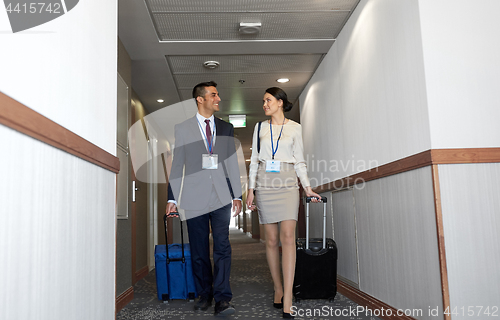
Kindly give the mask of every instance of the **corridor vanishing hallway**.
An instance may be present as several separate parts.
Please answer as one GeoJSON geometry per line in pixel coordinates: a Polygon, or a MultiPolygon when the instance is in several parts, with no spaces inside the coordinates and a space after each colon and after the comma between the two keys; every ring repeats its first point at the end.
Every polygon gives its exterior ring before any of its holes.
{"type": "MultiPolygon", "coordinates": [[[[233,293],[233,302],[237,314],[225,318],[232,319],[281,319],[281,310],[273,308],[272,303],[273,286],[266,260],[265,245],[258,240],[252,239],[238,229],[230,229],[230,237],[232,248],[231,284],[233,293]]],[[[167,305],[158,300],[156,294],[155,272],[153,269],[148,275],[134,286],[134,299],[117,314],[116,320],[141,320],[188,319],[213,318],[213,307],[205,312],[194,312],[193,307],[194,303],[180,300],[172,300],[167,305]]],[[[303,317],[297,316],[296,319],[379,319],[375,317],[368,317],[361,313],[357,316],[348,315],[344,316],[335,316],[343,311],[346,315],[348,310],[356,310],[357,304],[338,293],[334,302],[329,304],[327,300],[306,300],[297,305],[297,312],[303,312],[303,317]],[[312,314],[316,311],[317,316],[306,316],[312,314]]]]}

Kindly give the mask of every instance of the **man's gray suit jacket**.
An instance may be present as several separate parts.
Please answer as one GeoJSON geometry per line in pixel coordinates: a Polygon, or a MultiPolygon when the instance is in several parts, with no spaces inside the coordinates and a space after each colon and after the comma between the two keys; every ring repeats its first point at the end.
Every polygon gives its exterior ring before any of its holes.
{"type": "Polygon", "coordinates": [[[179,208],[189,211],[199,211],[208,210],[209,204],[214,202],[212,188],[215,188],[216,194],[223,206],[231,203],[234,198],[241,198],[242,193],[240,175],[237,158],[233,125],[215,117],[216,136],[213,153],[218,155],[218,169],[202,169],[202,154],[208,154],[203,137],[200,132],[199,123],[196,116],[175,126],[175,142],[172,166],[169,178],[169,200],[176,200],[179,208]]]}

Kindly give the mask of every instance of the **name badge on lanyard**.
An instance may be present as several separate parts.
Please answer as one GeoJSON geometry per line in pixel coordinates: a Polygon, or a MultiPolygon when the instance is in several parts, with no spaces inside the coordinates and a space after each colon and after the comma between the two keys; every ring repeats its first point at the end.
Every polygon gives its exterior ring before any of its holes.
{"type": "MultiPolygon", "coordinates": [[[[209,154],[202,154],[202,169],[213,170],[219,169],[218,168],[218,156],[219,155],[211,153],[213,152],[214,139],[215,133],[215,129],[214,127],[214,131],[211,135],[211,139],[210,141],[204,132],[199,121],[197,119],[197,121],[204,136],[205,141],[209,152],[209,154]]],[[[208,127],[207,130],[209,130],[208,127]]]]}
{"type": "Polygon", "coordinates": [[[277,152],[279,145],[279,141],[281,137],[283,129],[283,128],[286,118],[285,118],[283,122],[280,134],[277,140],[276,149],[274,149],[274,144],[273,139],[271,119],[270,122],[271,144],[272,150],[272,160],[266,160],[266,172],[280,172],[280,163],[282,163],[278,160],[274,160],[274,157],[277,152]]]}
{"type": "Polygon", "coordinates": [[[216,170],[218,167],[218,155],[216,154],[202,154],[202,169],[216,170]]]}
{"type": "Polygon", "coordinates": [[[266,172],[280,172],[280,161],[278,160],[266,160],[266,172]]]}

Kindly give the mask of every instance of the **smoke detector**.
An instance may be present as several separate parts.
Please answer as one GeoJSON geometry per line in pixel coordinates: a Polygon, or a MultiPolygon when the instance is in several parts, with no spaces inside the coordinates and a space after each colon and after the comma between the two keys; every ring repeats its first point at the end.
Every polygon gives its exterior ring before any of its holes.
{"type": "Polygon", "coordinates": [[[242,34],[256,34],[260,32],[262,25],[260,22],[240,22],[239,27],[239,33],[242,34]]]}
{"type": "Polygon", "coordinates": [[[215,68],[219,67],[220,63],[217,61],[205,61],[203,64],[205,68],[211,69],[215,69],[215,68]]]}

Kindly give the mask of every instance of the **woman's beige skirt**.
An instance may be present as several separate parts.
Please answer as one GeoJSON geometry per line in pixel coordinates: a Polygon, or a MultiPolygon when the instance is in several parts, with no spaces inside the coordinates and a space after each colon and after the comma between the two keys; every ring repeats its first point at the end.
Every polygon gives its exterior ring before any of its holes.
{"type": "Polygon", "coordinates": [[[260,224],[265,224],[274,223],[286,220],[298,220],[299,193],[296,173],[293,164],[285,163],[282,162],[280,172],[266,172],[265,167],[265,163],[260,163],[256,179],[256,192],[255,199],[259,215],[260,224]]]}

